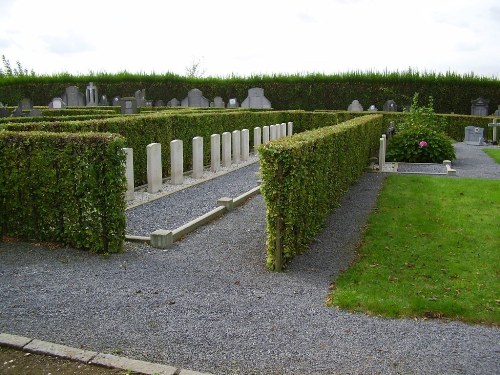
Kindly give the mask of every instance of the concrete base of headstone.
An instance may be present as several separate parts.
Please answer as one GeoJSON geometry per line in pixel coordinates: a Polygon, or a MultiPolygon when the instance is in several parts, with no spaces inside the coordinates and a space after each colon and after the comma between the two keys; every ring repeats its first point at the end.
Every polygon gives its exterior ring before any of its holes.
{"type": "Polygon", "coordinates": [[[227,197],[223,197],[217,200],[217,206],[221,206],[226,208],[229,212],[230,211],[233,209],[234,203],[232,198],[227,197]]]}

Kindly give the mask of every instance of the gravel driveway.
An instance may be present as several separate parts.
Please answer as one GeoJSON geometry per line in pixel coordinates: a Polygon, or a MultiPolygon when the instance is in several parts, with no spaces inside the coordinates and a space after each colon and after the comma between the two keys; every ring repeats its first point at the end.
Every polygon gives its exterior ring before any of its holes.
{"type": "MultiPolygon", "coordinates": [[[[496,328],[435,320],[394,320],[349,313],[323,305],[331,278],[349,265],[362,228],[383,183],[383,174],[364,174],[344,197],[340,207],[331,215],[324,231],[307,253],[296,258],[283,273],[272,273],[265,269],[265,204],[260,196],[195,232],[165,251],[129,243],[124,253],[105,257],[73,249],[7,242],[0,244],[0,331],[103,352],[119,352],[124,356],[217,374],[498,374],[500,367],[500,330],[496,328]]],[[[471,173],[476,174],[490,159],[477,147],[466,145],[464,155],[475,154],[466,162],[459,159],[454,164],[458,176],[468,176],[467,168],[459,168],[459,164],[476,163],[471,173]]],[[[492,174],[483,177],[500,179],[500,167],[491,164],[492,174]]]]}

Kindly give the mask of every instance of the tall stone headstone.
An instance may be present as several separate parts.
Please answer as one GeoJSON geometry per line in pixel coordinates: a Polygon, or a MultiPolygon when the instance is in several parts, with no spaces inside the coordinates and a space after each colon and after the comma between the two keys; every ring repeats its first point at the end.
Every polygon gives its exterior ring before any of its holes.
{"type": "Polygon", "coordinates": [[[478,116],[488,116],[488,110],[489,100],[483,99],[481,96],[480,98],[473,100],[471,100],[471,115],[478,116]]]}
{"type": "Polygon", "coordinates": [[[141,107],[145,106],[146,102],[146,90],[144,89],[140,90],[137,90],[134,95],[136,100],[137,106],[137,108],[141,108],[141,107]]]}
{"type": "Polygon", "coordinates": [[[348,107],[348,111],[357,112],[361,112],[363,111],[363,107],[362,106],[359,102],[358,100],[353,100],[353,101],[348,107]]]}
{"type": "Polygon", "coordinates": [[[181,105],[183,107],[209,107],[209,100],[203,96],[202,92],[198,89],[194,88],[196,89],[193,89],[188,92],[188,96],[182,100],[181,105]]]}
{"type": "Polygon", "coordinates": [[[241,108],[250,108],[271,109],[271,103],[264,95],[264,89],[260,88],[252,88],[248,90],[248,96],[241,104],[241,108]]]}
{"type": "Polygon", "coordinates": [[[468,126],[466,127],[465,128],[465,134],[464,141],[466,144],[473,145],[484,145],[484,139],[483,135],[484,131],[484,128],[477,127],[473,126],[468,126]]]}
{"type": "Polygon", "coordinates": [[[398,108],[398,107],[395,101],[391,99],[386,101],[383,106],[383,111],[390,112],[397,112],[398,108]]]}
{"type": "Polygon", "coordinates": [[[70,86],[66,88],[65,92],[62,96],[63,101],[68,105],[66,106],[85,106],[85,101],[84,96],[83,94],[79,92],[78,87],[74,86],[70,86]]]}
{"type": "Polygon", "coordinates": [[[85,97],[86,99],[86,106],[98,106],[98,100],[99,102],[98,96],[98,92],[97,87],[92,83],[94,82],[90,82],[86,89],[85,97]]]}

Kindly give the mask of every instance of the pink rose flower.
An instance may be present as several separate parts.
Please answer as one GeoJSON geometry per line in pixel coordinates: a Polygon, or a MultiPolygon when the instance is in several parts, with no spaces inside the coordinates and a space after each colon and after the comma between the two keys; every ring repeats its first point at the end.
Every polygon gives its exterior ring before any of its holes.
{"type": "Polygon", "coordinates": [[[423,140],[419,142],[419,147],[422,148],[429,146],[427,145],[429,144],[425,141],[423,140]]]}

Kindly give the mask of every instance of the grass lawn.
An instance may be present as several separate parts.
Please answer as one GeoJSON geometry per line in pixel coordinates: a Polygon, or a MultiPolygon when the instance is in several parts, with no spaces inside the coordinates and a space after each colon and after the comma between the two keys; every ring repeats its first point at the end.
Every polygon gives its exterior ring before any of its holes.
{"type": "Polygon", "coordinates": [[[498,163],[500,164],[500,148],[489,148],[487,149],[483,149],[484,152],[492,158],[498,163]]]}
{"type": "Polygon", "coordinates": [[[377,207],[370,216],[363,240],[358,250],[358,257],[354,264],[336,280],[328,299],[328,304],[352,311],[389,317],[408,317],[441,318],[496,325],[500,324],[500,180],[462,179],[421,176],[392,175],[387,178],[378,201],[377,207]]]}

